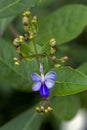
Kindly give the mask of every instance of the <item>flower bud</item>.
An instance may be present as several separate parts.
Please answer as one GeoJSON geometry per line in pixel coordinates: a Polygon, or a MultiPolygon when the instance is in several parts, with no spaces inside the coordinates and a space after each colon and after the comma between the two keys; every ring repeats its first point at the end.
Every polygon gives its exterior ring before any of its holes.
{"type": "Polygon", "coordinates": [[[55,62],[57,60],[56,56],[52,56],[51,59],[51,60],[55,62]]]}
{"type": "Polygon", "coordinates": [[[19,44],[18,38],[16,38],[15,40],[14,38],[13,44],[16,46],[20,45],[19,44]]]}
{"type": "Polygon", "coordinates": [[[20,65],[18,61],[17,62],[16,60],[15,65],[20,65]]]}
{"type": "Polygon", "coordinates": [[[65,57],[60,58],[60,60],[63,64],[68,58],[67,56],[63,56],[65,57]]]}
{"type": "Polygon", "coordinates": [[[49,44],[53,47],[56,45],[56,40],[53,38],[51,39],[49,44]]]}
{"type": "Polygon", "coordinates": [[[44,111],[44,106],[41,106],[41,110],[44,111]]]}
{"type": "Polygon", "coordinates": [[[30,39],[33,39],[34,37],[34,33],[30,33],[30,39]]]}
{"type": "Polygon", "coordinates": [[[53,54],[57,51],[52,47],[51,47],[50,52],[52,54],[53,54]]]}
{"type": "Polygon", "coordinates": [[[36,111],[40,113],[41,111],[39,107],[36,107],[36,111]]]}
{"type": "Polygon", "coordinates": [[[34,16],[31,22],[34,23],[38,22],[37,21],[37,18],[38,17],[34,16]]]}
{"type": "Polygon", "coordinates": [[[53,109],[49,106],[47,109],[48,111],[52,111],[53,109]]]}
{"type": "Polygon", "coordinates": [[[24,40],[24,37],[23,36],[19,36],[18,39],[21,44],[24,40]]]}
{"type": "Polygon", "coordinates": [[[61,67],[61,65],[59,64],[55,64],[54,67],[57,68],[61,67]]]}
{"type": "Polygon", "coordinates": [[[29,11],[25,11],[23,14],[23,16],[30,16],[31,12],[29,11]]]}
{"type": "Polygon", "coordinates": [[[29,25],[29,21],[28,17],[24,16],[23,19],[23,24],[27,25],[28,23],[29,25]]]}
{"type": "Polygon", "coordinates": [[[16,61],[19,59],[16,57],[13,58],[15,62],[16,61]]]}
{"type": "Polygon", "coordinates": [[[44,112],[47,113],[48,113],[48,109],[45,109],[44,112]]]}

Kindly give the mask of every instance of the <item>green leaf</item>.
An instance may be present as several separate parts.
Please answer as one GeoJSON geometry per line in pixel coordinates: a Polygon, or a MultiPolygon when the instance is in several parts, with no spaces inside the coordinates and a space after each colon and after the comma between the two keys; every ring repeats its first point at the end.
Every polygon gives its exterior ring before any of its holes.
{"type": "Polygon", "coordinates": [[[3,34],[6,29],[10,23],[11,23],[14,18],[14,16],[11,17],[0,19],[0,34],[3,34]]]}
{"type": "Polygon", "coordinates": [[[37,0],[31,0],[33,1],[29,0],[14,0],[16,1],[12,0],[0,0],[0,18],[10,16],[16,15],[23,12],[25,10],[29,9],[29,8],[34,6],[36,3],[37,2],[39,1],[37,0]]]}
{"type": "Polygon", "coordinates": [[[87,77],[87,62],[83,64],[77,69],[86,75],[87,77]]]}
{"type": "Polygon", "coordinates": [[[57,74],[57,78],[55,86],[52,90],[52,94],[50,95],[58,96],[69,95],[81,92],[87,90],[87,76],[82,73],[78,70],[76,70],[70,67],[62,67],[60,68],[56,68],[52,70],[55,71],[57,74]]]}
{"type": "Polygon", "coordinates": [[[53,13],[48,16],[44,17],[43,21],[42,22],[42,17],[39,22],[40,27],[38,28],[40,28],[40,32],[38,36],[38,43],[41,43],[42,41],[43,44],[47,41],[54,37],[57,41],[57,45],[62,44],[71,40],[75,38],[79,35],[80,35],[80,34],[86,26],[87,24],[87,7],[83,5],[79,4],[71,4],[73,5],[68,5],[61,8],[57,10],[53,13]]]}
{"type": "Polygon", "coordinates": [[[18,56],[17,55],[15,52],[16,52],[16,51],[14,47],[9,43],[8,42],[3,40],[4,39],[0,39],[0,83],[2,83],[2,84],[11,86],[21,90],[29,91],[32,90],[32,86],[33,82],[32,83],[31,76],[32,72],[37,72],[38,70],[38,68],[37,63],[35,59],[28,61],[30,62],[26,61],[22,61],[19,66],[15,65],[14,62],[13,58],[18,56]]]}
{"type": "Polygon", "coordinates": [[[36,113],[35,109],[31,109],[27,111],[17,117],[3,126],[0,128],[0,130],[39,130],[40,124],[41,126],[42,119],[41,115],[37,113],[36,113]]]}
{"type": "Polygon", "coordinates": [[[57,97],[52,100],[53,104],[52,102],[53,108],[53,113],[57,119],[62,120],[69,120],[73,118],[76,114],[78,111],[80,107],[79,97],[78,99],[78,97],[74,95],[75,96],[69,96],[57,97]]]}
{"type": "Polygon", "coordinates": [[[50,51],[51,47],[48,41],[47,43],[45,43],[42,47],[42,53],[46,54],[50,54],[50,51]]]}

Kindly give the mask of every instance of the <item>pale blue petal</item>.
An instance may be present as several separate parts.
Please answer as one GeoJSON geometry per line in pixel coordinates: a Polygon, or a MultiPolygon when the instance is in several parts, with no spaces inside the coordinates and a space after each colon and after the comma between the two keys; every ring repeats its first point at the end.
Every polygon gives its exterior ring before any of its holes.
{"type": "Polygon", "coordinates": [[[35,91],[36,91],[40,90],[41,84],[41,82],[37,82],[33,84],[35,85],[32,86],[32,90],[35,91]]]}
{"type": "Polygon", "coordinates": [[[36,73],[32,73],[32,75],[31,76],[33,81],[36,82],[41,81],[41,79],[40,75],[39,75],[36,73]]]}
{"type": "Polygon", "coordinates": [[[56,73],[53,71],[49,72],[45,75],[45,80],[54,80],[52,81],[56,80],[56,73]]]}
{"type": "Polygon", "coordinates": [[[43,98],[47,98],[49,96],[50,92],[49,88],[44,84],[42,84],[40,88],[40,94],[43,98]]]}
{"type": "Polygon", "coordinates": [[[51,80],[46,80],[45,83],[48,88],[52,88],[55,84],[55,81],[51,80]]]}

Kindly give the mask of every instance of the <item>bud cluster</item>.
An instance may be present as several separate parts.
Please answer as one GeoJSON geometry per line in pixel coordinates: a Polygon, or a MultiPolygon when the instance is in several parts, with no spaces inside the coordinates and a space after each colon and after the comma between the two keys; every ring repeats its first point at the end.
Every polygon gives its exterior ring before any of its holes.
{"type": "Polygon", "coordinates": [[[46,108],[43,106],[39,106],[41,107],[36,107],[36,111],[39,113],[47,113],[53,110],[53,108],[49,106],[46,108]]]}
{"type": "Polygon", "coordinates": [[[56,40],[53,38],[52,38],[49,43],[51,47],[50,50],[51,57],[50,58],[52,61],[54,65],[54,67],[58,68],[62,65],[59,63],[62,63],[67,62],[65,61],[69,59],[67,58],[69,57],[65,56],[59,59],[53,54],[56,52],[55,46],[56,44],[56,40]]]}
{"type": "Polygon", "coordinates": [[[54,67],[57,61],[57,57],[55,56],[56,48],[55,50],[56,42],[55,38],[53,38],[49,41],[50,47],[51,45],[50,50],[50,54],[51,54],[50,58],[54,65],[54,67]]]}
{"type": "Polygon", "coordinates": [[[24,36],[20,35],[20,36],[14,39],[13,44],[17,47],[21,45],[24,41],[24,36]]]}
{"type": "Polygon", "coordinates": [[[56,51],[55,47],[56,43],[56,41],[53,37],[49,42],[50,46],[51,46],[50,50],[50,54],[54,54],[56,51]]]}
{"type": "Polygon", "coordinates": [[[37,18],[38,17],[34,16],[32,18],[31,13],[30,11],[27,11],[23,13],[23,20],[22,20],[24,25],[24,29],[26,33],[25,36],[26,39],[31,39],[35,37],[38,31],[37,18]]]}
{"type": "Polygon", "coordinates": [[[16,48],[16,50],[19,55],[19,56],[17,59],[15,56],[14,60],[16,65],[19,65],[21,60],[24,58],[25,58],[23,54],[22,56],[21,47],[23,44],[27,44],[28,46],[27,42],[29,39],[29,41],[33,39],[36,35],[38,31],[37,18],[36,16],[33,16],[33,18],[30,11],[25,11],[23,14],[23,20],[22,20],[24,27],[25,34],[23,35],[21,35],[14,39],[13,43],[16,48]]]}
{"type": "Polygon", "coordinates": [[[37,112],[42,114],[43,113],[47,113],[52,111],[53,109],[50,105],[50,103],[48,99],[47,98],[43,98],[41,102],[40,101],[40,106],[35,108],[37,109],[36,110],[37,112]]]}

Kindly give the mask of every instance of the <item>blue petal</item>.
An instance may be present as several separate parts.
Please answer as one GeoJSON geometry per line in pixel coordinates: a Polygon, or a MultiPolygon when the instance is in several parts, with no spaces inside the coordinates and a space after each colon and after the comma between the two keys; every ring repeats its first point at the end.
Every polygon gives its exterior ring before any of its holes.
{"type": "Polygon", "coordinates": [[[35,85],[32,86],[32,90],[35,91],[36,91],[40,90],[41,84],[41,82],[37,82],[33,84],[35,85]]]}
{"type": "Polygon", "coordinates": [[[40,90],[40,94],[43,98],[47,98],[49,96],[50,92],[50,91],[45,84],[42,84],[40,90]]]}
{"type": "Polygon", "coordinates": [[[52,80],[46,80],[45,83],[48,88],[52,88],[55,84],[56,83],[52,80]]]}
{"type": "Polygon", "coordinates": [[[53,71],[49,72],[45,75],[45,80],[56,80],[56,73],[53,71]]]}
{"type": "Polygon", "coordinates": [[[32,75],[31,76],[33,81],[36,82],[41,81],[41,77],[36,73],[32,73],[32,75]]]}

